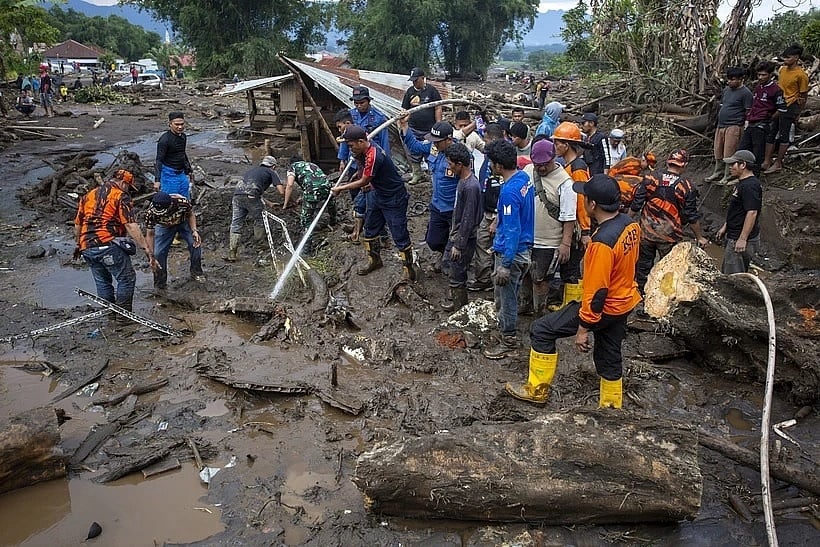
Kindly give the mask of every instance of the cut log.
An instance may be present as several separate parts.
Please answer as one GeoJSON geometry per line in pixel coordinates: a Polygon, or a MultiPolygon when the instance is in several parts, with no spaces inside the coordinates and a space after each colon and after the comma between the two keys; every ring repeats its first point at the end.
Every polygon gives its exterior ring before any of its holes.
{"type": "Polygon", "coordinates": [[[615,412],[583,411],[549,414],[534,422],[476,425],[376,447],[360,456],[353,481],[364,493],[371,511],[414,518],[437,518],[554,524],[649,522],[672,522],[695,517],[701,505],[702,478],[698,463],[696,433],[688,426],[615,412]]]}
{"type": "Polygon", "coordinates": [[[41,407],[0,421],[0,494],[16,489],[61,477],[66,476],[66,459],[60,446],[60,434],[58,428],[58,417],[53,408],[41,407]]]}
{"type": "MultiPolygon", "coordinates": [[[[720,275],[713,261],[704,251],[685,241],[675,246],[670,253],[656,264],[650,274],[645,289],[645,308],[647,313],[661,322],[675,337],[696,354],[705,366],[723,373],[736,375],[745,381],[764,380],[768,350],[768,325],[763,298],[754,282],[739,276],[720,275]]],[[[820,294],[814,274],[768,274],[764,280],[773,303],[776,325],[777,361],[775,372],[776,387],[785,390],[797,405],[814,404],[820,396],[820,326],[815,316],[820,294]]]]}

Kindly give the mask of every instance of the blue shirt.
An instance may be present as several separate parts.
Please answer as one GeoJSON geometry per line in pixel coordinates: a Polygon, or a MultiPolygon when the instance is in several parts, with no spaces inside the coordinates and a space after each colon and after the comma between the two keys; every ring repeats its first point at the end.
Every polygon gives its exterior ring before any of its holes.
{"type": "MultiPolygon", "coordinates": [[[[387,117],[375,108],[371,107],[366,114],[360,113],[358,109],[354,108],[350,109],[350,113],[354,124],[363,128],[369,134],[383,123],[387,121],[387,117]]],[[[370,140],[378,145],[388,156],[390,155],[389,138],[389,129],[385,128],[370,140]]]]}
{"type": "Polygon", "coordinates": [[[412,131],[407,131],[403,136],[404,143],[411,154],[416,155],[425,155],[432,175],[432,182],[433,188],[431,204],[438,212],[450,212],[454,209],[458,179],[449,168],[446,157],[443,153],[431,154],[433,143],[418,141],[412,131]]]}
{"type": "Polygon", "coordinates": [[[502,184],[498,204],[497,229],[493,244],[493,251],[502,254],[502,266],[510,268],[517,253],[525,252],[532,247],[534,240],[534,186],[528,175],[520,170],[502,184]]]}

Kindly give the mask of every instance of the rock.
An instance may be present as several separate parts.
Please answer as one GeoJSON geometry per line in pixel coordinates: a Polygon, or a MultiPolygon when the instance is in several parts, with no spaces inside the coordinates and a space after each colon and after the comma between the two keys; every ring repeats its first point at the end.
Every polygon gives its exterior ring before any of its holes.
{"type": "Polygon", "coordinates": [[[34,245],[27,248],[25,253],[25,257],[29,259],[37,259],[42,258],[46,256],[46,249],[40,245],[34,245]]]}

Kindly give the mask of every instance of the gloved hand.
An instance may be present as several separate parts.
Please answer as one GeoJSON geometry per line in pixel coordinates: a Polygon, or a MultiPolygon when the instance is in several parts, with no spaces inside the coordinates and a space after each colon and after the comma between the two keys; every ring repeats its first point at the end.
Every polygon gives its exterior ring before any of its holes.
{"type": "Polygon", "coordinates": [[[452,245],[450,252],[450,257],[452,261],[456,261],[460,260],[461,256],[461,252],[457,247],[453,246],[452,245]]]}
{"type": "Polygon", "coordinates": [[[510,269],[500,265],[496,269],[494,275],[494,281],[497,286],[505,286],[509,283],[511,274],[510,269]]]}

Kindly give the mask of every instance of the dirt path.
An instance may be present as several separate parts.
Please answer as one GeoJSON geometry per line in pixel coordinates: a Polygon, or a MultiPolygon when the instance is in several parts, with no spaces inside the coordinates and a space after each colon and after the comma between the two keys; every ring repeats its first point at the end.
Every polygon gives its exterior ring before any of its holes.
{"type": "MultiPolygon", "coordinates": [[[[474,423],[529,420],[546,411],[515,401],[503,394],[503,382],[524,378],[525,359],[489,362],[480,355],[487,334],[464,335],[464,348],[443,347],[434,334],[447,315],[438,308],[447,288],[445,278],[432,272],[433,258],[427,248],[418,249],[424,279],[411,292],[385,297],[401,273],[395,250],[386,253],[386,267],[365,278],[354,274],[363,249],[346,242],[340,229],[322,233],[323,246],[309,263],[324,276],[333,296],[343,297],[360,332],[312,311],[311,293],[293,275],[279,314],[201,312],[201,308],[233,297],[266,296],[276,280],[267,245],[243,247],[240,261],[231,265],[219,259],[227,240],[231,187],[204,191],[198,206],[208,283],[203,286],[188,280],[184,248],[172,252],[168,295],[153,296],[149,271],[140,263],[135,311],[193,335],[170,339],[138,325],[120,326],[103,317],[30,340],[0,345],[0,418],[41,406],[105,359],[110,360],[95,394],[107,396],[144,381],[168,378],[168,386],[140,397],[135,410],[146,416],[121,430],[71,472],[68,481],[53,481],[0,496],[0,545],[77,544],[94,520],[103,526],[102,544],[166,544],[457,545],[627,543],[739,545],[766,541],[762,517],[746,523],[726,504],[730,493],[752,503],[759,486],[755,473],[703,448],[701,454],[705,484],[702,510],[696,521],[665,526],[594,526],[531,528],[521,525],[492,526],[476,523],[411,521],[368,514],[363,497],[350,480],[358,455],[380,441],[450,429],[474,423]],[[92,481],[120,455],[193,438],[208,466],[222,468],[207,487],[201,483],[187,444],[177,452],[182,468],[145,480],[139,472],[103,486],[92,481]],[[264,393],[235,389],[202,375],[252,374],[273,385],[308,385],[313,394],[264,393]],[[324,390],[362,410],[355,416],[329,406],[315,393],[324,390]],[[44,361],[58,365],[64,372],[56,377],[14,368],[22,364],[44,361]],[[249,342],[266,325],[266,341],[249,342]],[[334,391],[329,384],[333,365],[339,382],[334,391]]],[[[75,286],[94,292],[89,271],[70,262],[72,210],[25,209],[13,195],[50,173],[42,158],[97,149],[102,167],[123,147],[139,154],[144,164],[153,164],[154,143],[165,126],[166,102],[133,106],[73,107],[74,117],[39,121],[79,127],[76,133],[55,142],[23,141],[0,152],[0,178],[5,196],[0,202],[0,230],[6,243],[0,249],[1,336],[21,333],[81,315],[94,309],[72,292],[75,286]],[[100,115],[107,119],[97,130],[91,127],[100,115]]],[[[740,444],[754,448],[759,431],[762,387],[705,372],[683,357],[649,359],[647,349],[652,343],[666,349],[668,340],[645,325],[633,324],[625,348],[628,359],[626,420],[632,412],[698,424],[740,444]]],[[[235,161],[259,154],[225,141],[225,125],[208,117],[217,100],[169,89],[164,95],[178,99],[191,125],[189,153],[213,186],[245,171],[249,164],[235,161]]],[[[567,341],[559,344],[561,363],[547,412],[595,406],[598,382],[589,356],[578,356],[567,341]]],[[[82,442],[93,425],[107,423],[115,410],[92,405],[91,398],[77,394],[57,403],[72,418],[60,429],[69,454],[82,442]]],[[[805,453],[784,442],[778,457],[795,462],[818,459],[818,419],[813,414],[791,431],[805,453]]],[[[791,511],[778,517],[778,533],[783,543],[808,544],[817,534],[817,516],[791,511]]],[[[773,421],[789,419],[796,409],[778,398],[773,421]]],[[[423,239],[426,218],[412,216],[410,226],[414,242],[423,239]]],[[[297,238],[298,212],[277,210],[297,238]]],[[[798,495],[796,489],[777,483],[774,497],[784,499],[798,495]]],[[[430,190],[413,186],[411,202],[428,202],[430,190]]],[[[520,330],[525,339],[530,318],[521,317],[520,330]]]]}

